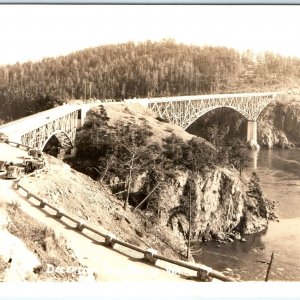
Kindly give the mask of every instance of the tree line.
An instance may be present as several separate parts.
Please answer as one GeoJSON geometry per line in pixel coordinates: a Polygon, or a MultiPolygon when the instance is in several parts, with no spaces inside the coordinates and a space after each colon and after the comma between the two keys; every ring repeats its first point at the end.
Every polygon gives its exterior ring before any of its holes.
{"type": "Polygon", "coordinates": [[[222,47],[198,46],[179,44],[172,40],[164,40],[160,42],[148,41],[136,44],[132,42],[115,45],[109,45],[91,48],[55,58],[46,58],[38,62],[17,63],[0,67],[0,120],[5,122],[49,108],[59,104],[68,99],[86,99],[90,98],[105,99],[121,99],[125,98],[187,95],[213,93],[252,91],[263,90],[300,77],[300,58],[285,57],[268,52],[255,55],[250,50],[242,53],[230,48],[222,47]]]}

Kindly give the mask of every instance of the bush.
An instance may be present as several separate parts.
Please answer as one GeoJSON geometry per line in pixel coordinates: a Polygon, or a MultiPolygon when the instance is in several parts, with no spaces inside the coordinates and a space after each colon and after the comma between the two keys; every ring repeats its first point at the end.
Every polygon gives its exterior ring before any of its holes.
{"type": "Polygon", "coordinates": [[[169,164],[189,169],[189,170],[198,172],[199,171],[203,171],[207,167],[213,167],[216,163],[216,153],[213,149],[208,146],[198,138],[193,138],[189,141],[185,142],[180,138],[178,138],[175,134],[171,134],[168,138],[164,139],[164,143],[163,147],[164,149],[163,153],[165,157],[169,160],[169,164]]]}

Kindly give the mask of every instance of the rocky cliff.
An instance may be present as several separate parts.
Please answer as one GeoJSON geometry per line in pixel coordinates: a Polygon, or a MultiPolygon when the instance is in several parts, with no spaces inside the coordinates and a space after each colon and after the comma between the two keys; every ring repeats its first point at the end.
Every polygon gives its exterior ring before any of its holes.
{"type": "Polygon", "coordinates": [[[9,232],[8,228],[11,221],[7,213],[4,209],[0,207],[0,273],[0,281],[23,281],[29,275],[33,274],[33,270],[40,265],[40,262],[36,255],[27,248],[23,241],[14,235],[9,232]]]}
{"type": "Polygon", "coordinates": [[[268,219],[268,205],[265,198],[252,197],[249,193],[249,188],[246,183],[246,179],[241,180],[239,174],[236,170],[221,167],[217,167],[213,170],[206,170],[204,174],[197,174],[192,172],[178,171],[174,174],[173,178],[165,179],[165,184],[161,189],[157,199],[157,208],[159,212],[157,222],[160,227],[169,227],[179,238],[188,239],[190,211],[191,204],[191,237],[193,241],[223,240],[240,239],[244,235],[261,231],[266,228],[268,219]]]}
{"type": "Polygon", "coordinates": [[[291,148],[300,144],[300,97],[294,96],[280,98],[277,102],[270,104],[262,113],[259,118],[258,123],[258,141],[261,146],[269,148],[291,148]]]}
{"type": "Polygon", "coordinates": [[[77,274],[58,274],[60,273],[51,274],[47,272],[47,265],[50,264],[56,266],[80,266],[72,251],[69,247],[66,240],[60,236],[56,236],[54,231],[37,221],[23,212],[16,201],[11,203],[0,203],[0,282],[33,281],[47,280],[58,281],[78,281],[80,276],[77,274]]]}

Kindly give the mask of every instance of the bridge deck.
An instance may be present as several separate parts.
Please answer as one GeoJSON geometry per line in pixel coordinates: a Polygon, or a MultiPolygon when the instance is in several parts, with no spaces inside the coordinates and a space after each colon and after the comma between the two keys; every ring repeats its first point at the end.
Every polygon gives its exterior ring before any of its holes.
{"type": "Polygon", "coordinates": [[[180,96],[160,97],[150,98],[128,99],[124,100],[129,102],[133,100],[137,101],[144,101],[148,103],[165,102],[178,101],[201,100],[222,99],[240,98],[255,97],[260,97],[264,96],[264,97],[268,96],[273,97],[279,94],[280,93],[270,92],[265,92],[263,93],[249,93],[227,94],[208,94],[206,95],[180,96]]]}
{"type": "Polygon", "coordinates": [[[0,127],[0,132],[10,135],[9,134],[17,133],[21,135],[29,132],[34,130],[55,120],[61,117],[80,109],[80,106],[76,105],[70,105],[65,105],[50,109],[33,115],[22,118],[12,122],[7,123],[1,126],[0,127]]]}
{"type": "MultiPolygon", "coordinates": [[[[70,103],[33,115],[5,124],[0,127],[0,132],[6,133],[12,141],[21,142],[31,147],[42,147],[52,135],[62,131],[69,137],[70,141],[75,142],[76,129],[82,127],[86,115],[89,109],[94,106],[110,104],[120,105],[124,104],[139,104],[149,108],[160,116],[184,128],[186,128],[198,118],[211,110],[221,107],[229,107],[241,113],[249,121],[256,121],[260,113],[270,102],[274,100],[276,95],[281,94],[276,92],[266,92],[262,93],[217,94],[185,96],[131,99],[118,102],[108,100],[95,100],[88,103],[84,101],[77,103],[70,103]]],[[[256,128],[253,132],[255,134],[256,128]]]]}

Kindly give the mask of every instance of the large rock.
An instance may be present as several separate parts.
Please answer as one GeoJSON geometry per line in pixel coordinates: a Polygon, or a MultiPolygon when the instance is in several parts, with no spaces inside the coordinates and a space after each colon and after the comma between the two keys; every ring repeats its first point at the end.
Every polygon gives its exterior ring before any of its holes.
{"type": "Polygon", "coordinates": [[[255,199],[249,198],[246,194],[247,187],[241,180],[237,171],[219,167],[212,171],[208,171],[203,175],[181,171],[176,173],[176,177],[167,181],[161,192],[158,200],[160,215],[160,226],[170,226],[177,235],[183,238],[187,238],[189,225],[189,203],[188,198],[185,194],[186,185],[192,183],[194,189],[192,199],[192,220],[191,224],[192,240],[198,240],[223,239],[231,235],[245,234],[254,233],[263,230],[267,225],[267,219],[257,213],[262,204],[255,199]]]}
{"type": "Polygon", "coordinates": [[[262,113],[258,121],[258,141],[261,146],[269,148],[290,148],[294,147],[294,144],[300,144],[300,102],[293,99],[284,99],[284,100],[270,104],[262,113]]]}

